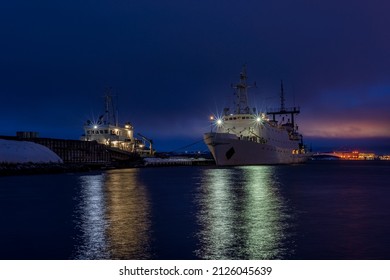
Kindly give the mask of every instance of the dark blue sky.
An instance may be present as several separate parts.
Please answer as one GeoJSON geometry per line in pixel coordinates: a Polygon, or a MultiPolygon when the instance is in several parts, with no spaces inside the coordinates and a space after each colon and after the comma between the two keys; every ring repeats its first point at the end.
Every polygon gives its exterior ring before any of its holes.
{"type": "Polygon", "coordinates": [[[314,147],[345,147],[383,150],[389,148],[390,130],[390,55],[389,16],[390,4],[379,0],[329,1],[277,0],[273,1],[247,0],[240,1],[222,0],[205,1],[199,0],[146,1],[112,0],[23,1],[15,0],[0,2],[0,89],[2,99],[0,105],[0,135],[14,135],[17,130],[38,131],[41,136],[77,139],[83,133],[82,126],[85,120],[98,115],[103,111],[103,95],[106,87],[112,87],[118,96],[120,120],[133,122],[136,131],[153,138],[157,149],[170,150],[196,141],[209,129],[208,116],[229,105],[233,98],[230,84],[237,81],[242,64],[246,63],[249,79],[257,82],[257,88],[251,91],[250,101],[259,108],[278,105],[280,79],[284,80],[288,105],[300,105],[302,113],[298,118],[300,130],[314,147]]]}

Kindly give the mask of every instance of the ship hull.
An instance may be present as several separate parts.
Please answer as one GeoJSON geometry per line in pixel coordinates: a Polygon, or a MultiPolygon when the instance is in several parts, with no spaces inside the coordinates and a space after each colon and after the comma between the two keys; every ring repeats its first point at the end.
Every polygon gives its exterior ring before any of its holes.
{"type": "Polygon", "coordinates": [[[221,133],[216,133],[213,132],[204,134],[204,140],[215,160],[217,166],[255,165],[293,164],[305,162],[310,156],[306,154],[293,154],[295,143],[292,143],[291,147],[280,147],[263,143],[254,142],[252,141],[240,140],[235,134],[221,133]]]}

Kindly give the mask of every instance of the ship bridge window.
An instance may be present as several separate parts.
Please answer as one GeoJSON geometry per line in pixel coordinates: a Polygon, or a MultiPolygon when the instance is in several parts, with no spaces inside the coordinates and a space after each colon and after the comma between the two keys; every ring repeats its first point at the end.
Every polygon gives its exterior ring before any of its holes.
{"type": "Polygon", "coordinates": [[[107,134],[108,134],[108,130],[104,130],[104,133],[107,134]]]}
{"type": "Polygon", "coordinates": [[[87,134],[91,134],[91,131],[89,130],[87,130],[87,134]]]}
{"type": "Polygon", "coordinates": [[[100,130],[100,134],[104,134],[104,131],[102,130],[100,130]]]}

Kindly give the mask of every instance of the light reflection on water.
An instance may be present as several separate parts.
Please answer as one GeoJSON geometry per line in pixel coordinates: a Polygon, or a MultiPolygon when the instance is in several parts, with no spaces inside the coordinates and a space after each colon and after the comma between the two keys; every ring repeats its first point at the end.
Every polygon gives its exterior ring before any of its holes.
{"type": "MultiPolygon", "coordinates": [[[[248,167],[194,169],[192,175],[199,181],[190,188],[186,189],[183,184],[188,181],[175,181],[178,185],[169,186],[182,195],[181,190],[187,189],[184,194],[194,197],[192,202],[197,210],[193,213],[195,227],[191,235],[195,237],[194,250],[187,255],[202,259],[283,259],[292,254],[294,246],[288,243],[292,231],[288,230],[294,222],[287,204],[280,191],[277,168],[272,166],[250,166],[248,167]]],[[[159,258],[165,254],[152,248],[152,241],[159,236],[153,236],[152,226],[159,231],[159,221],[152,220],[151,209],[151,197],[147,190],[165,188],[157,180],[145,181],[141,170],[135,169],[115,170],[97,175],[88,174],[80,177],[80,194],[76,204],[75,219],[79,234],[76,239],[75,259],[148,259],[159,258]],[[150,182],[146,186],[143,182],[150,182]]],[[[163,218],[178,222],[171,231],[180,230],[180,221],[179,217],[182,213],[177,212],[163,218]]],[[[163,211],[166,206],[159,197],[154,196],[154,211],[163,211]]],[[[170,248],[175,251],[181,248],[170,248]]],[[[184,199],[179,195],[176,199],[184,199]]]]}
{"type": "Polygon", "coordinates": [[[78,246],[76,256],[77,259],[104,259],[108,257],[107,250],[107,245],[105,231],[107,227],[107,222],[105,218],[105,206],[104,183],[104,175],[88,175],[80,177],[81,188],[79,204],[76,211],[79,221],[76,223],[79,229],[82,234],[81,238],[82,243],[78,246]]]}
{"type": "Polygon", "coordinates": [[[202,177],[202,182],[199,188],[196,200],[199,207],[197,217],[200,228],[198,235],[200,247],[196,253],[199,258],[208,259],[281,259],[292,253],[291,245],[287,251],[285,244],[287,238],[286,229],[290,226],[292,218],[289,214],[288,207],[279,192],[277,175],[273,166],[248,166],[248,167],[204,169],[204,173],[202,177]]]}
{"type": "Polygon", "coordinates": [[[76,219],[76,223],[81,233],[78,239],[75,257],[77,259],[147,259],[152,257],[149,249],[150,235],[150,211],[148,194],[145,188],[137,179],[137,169],[129,170],[115,170],[99,175],[87,175],[80,177],[80,182],[81,188],[78,206],[75,215],[76,219]]]}

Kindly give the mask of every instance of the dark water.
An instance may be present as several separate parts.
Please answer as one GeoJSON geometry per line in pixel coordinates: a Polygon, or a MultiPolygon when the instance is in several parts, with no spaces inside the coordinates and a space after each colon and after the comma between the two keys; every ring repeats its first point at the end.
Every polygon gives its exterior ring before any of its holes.
{"type": "Polygon", "coordinates": [[[116,170],[98,173],[0,177],[0,259],[390,259],[390,162],[346,162],[332,161],[290,166],[256,166],[227,168],[205,167],[175,167],[116,170]]]}

